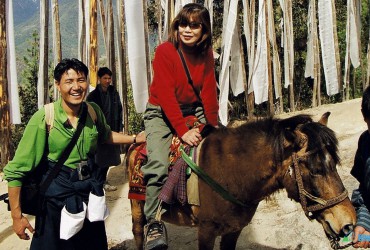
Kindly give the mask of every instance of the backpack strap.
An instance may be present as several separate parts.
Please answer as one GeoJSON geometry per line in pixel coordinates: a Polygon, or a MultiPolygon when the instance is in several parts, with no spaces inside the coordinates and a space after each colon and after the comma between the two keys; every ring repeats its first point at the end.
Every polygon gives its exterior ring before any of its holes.
{"type": "Polygon", "coordinates": [[[47,126],[47,130],[49,133],[52,128],[54,123],[54,103],[52,102],[44,105],[45,109],[45,121],[47,126]]]}
{"type": "Polygon", "coordinates": [[[87,102],[86,102],[88,109],[88,113],[91,118],[92,119],[95,124],[97,120],[97,115],[95,110],[91,104],[87,102]]]}
{"type": "MultiPolygon", "coordinates": [[[[45,109],[45,120],[47,127],[47,131],[50,132],[50,131],[53,127],[54,123],[54,103],[52,102],[44,105],[45,109]]],[[[95,124],[97,120],[97,115],[95,110],[91,104],[87,102],[86,102],[88,109],[88,113],[95,124]]]]}

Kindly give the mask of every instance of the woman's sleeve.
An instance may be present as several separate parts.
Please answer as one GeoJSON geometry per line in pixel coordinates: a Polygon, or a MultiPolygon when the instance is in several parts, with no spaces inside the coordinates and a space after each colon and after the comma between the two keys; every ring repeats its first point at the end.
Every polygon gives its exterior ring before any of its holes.
{"type": "Polygon", "coordinates": [[[201,96],[203,104],[205,111],[205,115],[208,123],[214,126],[218,125],[218,113],[219,107],[217,97],[217,84],[215,76],[215,67],[213,53],[211,49],[207,55],[206,60],[206,65],[204,75],[204,84],[201,91],[201,96]]]}
{"type": "Polygon", "coordinates": [[[25,175],[34,168],[38,166],[44,154],[45,146],[47,142],[47,138],[45,118],[45,111],[43,107],[33,115],[27,125],[25,129],[24,133],[18,146],[13,159],[5,166],[4,170],[5,178],[8,182],[8,187],[15,187],[22,186],[22,180],[25,175]]]}

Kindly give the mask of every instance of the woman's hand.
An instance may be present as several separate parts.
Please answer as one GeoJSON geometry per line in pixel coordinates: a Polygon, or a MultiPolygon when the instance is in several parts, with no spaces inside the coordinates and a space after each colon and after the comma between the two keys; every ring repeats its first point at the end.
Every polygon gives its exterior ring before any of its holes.
{"type": "Polygon", "coordinates": [[[202,139],[202,137],[200,133],[199,128],[193,128],[185,133],[181,138],[183,141],[184,142],[191,146],[198,146],[202,139]]]}
{"type": "Polygon", "coordinates": [[[364,235],[370,235],[370,232],[366,231],[366,229],[364,227],[360,226],[356,226],[353,232],[354,234],[353,243],[354,243],[353,247],[358,248],[368,248],[370,246],[370,242],[368,241],[358,241],[358,238],[359,234],[364,235]]]}

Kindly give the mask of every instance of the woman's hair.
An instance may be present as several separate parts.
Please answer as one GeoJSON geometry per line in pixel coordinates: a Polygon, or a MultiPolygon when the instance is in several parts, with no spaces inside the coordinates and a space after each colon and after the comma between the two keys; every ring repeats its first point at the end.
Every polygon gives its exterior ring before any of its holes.
{"type": "Polygon", "coordinates": [[[170,28],[170,32],[168,41],[171,42],[177,49],[179,46],[179,42],[178,31],[180,23],[190,23],[190,19],[192,18],[194,22],[199,22],[202,26],[202,36],[196,45],[196,52],[204,54],[211,47],[212,43],[211,25],[210,20],[210,15],[208,10],[203,6],[199,4],[195,3],[191,3],[185,5],[180,11],[174,19],[172,23],[170,28]]]}
{"type": "Polygon", "coordinates": [[[361,110],[364,117],[365,119],[370,118],[370,86],[369,86],[364,90],[362,98],[361,110]]]}
{"type": "Polygon", "coordinates": [[[73,58],[71,59],[64,59],[59,63],[57,65],[54,70],[54,79],[58,82],[60,82],[62,75],[70,69],[72,69],[76,71],[77,73],[84,74],[86,78],[88,77],[88,73],[89,71],[86,65],[82,62],[77,59],[73,58]]]}

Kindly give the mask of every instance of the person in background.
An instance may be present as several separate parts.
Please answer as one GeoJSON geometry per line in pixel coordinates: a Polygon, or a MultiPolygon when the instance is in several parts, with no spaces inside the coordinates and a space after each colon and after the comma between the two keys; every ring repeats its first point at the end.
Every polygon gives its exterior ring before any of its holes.
{"type": "Polygon", "coordinates": [[[101,193],[104,197],[100,168],[92,163],[98,143],[119,144],[145,143],[145,134],[141,133],[136,136],[122,134],[112,131],[106,121],[103,112],[95,103],[90,103],[96,114],[96,121],[87,113],[85,125],[76,143],[58,175],[54,178],[46,191],[43,211],[41,215],[36,216],[35,229],[29,222],[27,218],[22,213],[22,206],[20,199],[23,178],[36,169],[46,153],[49,171],[42,176],[46,177],[58,160],[75,132],[81,114],[86,114],[87,105],[84,101],[88,87],[87,79],[88,73],[88,67],[77,59],[64,59],[55,67],[54,76],[56,86],[61,95],[60,99],[54,102],[54,126],[48,131],[45,119],[45,107],[38,110],[31,118],[27,125],[14,157],[4,168],[5,178],[8,182],[9,201],[13,223],[13,229],[20,239],[27,240],[31,238],[26,230],[33,234],[30,250],[51,249],[69,250],[76,249],[97,249],[101,250],[108,249],[104,219],[92,222],[83,215],[79,224],[81,228],[67,239],[62,239],[62,224],[67,227],[67,233],[74,229],[62,215],[67,215],[67,219],[87,211],[84,203],[88,205],[91,193],[101,193]],[[76,168],[83,162],[90,162],[87,166],[88,175],[81,179],[76,168]]]}
{"type": "MultiPolygon", "coordinates": [[[[119,95],[117,91],[111,83],[112,81],[112,71],[106,67],[101,67],[97,73],[99,82],[97,86],[87,97],[87,101],[96,103],[100,107],[103,112],[107,122],[110,127],[112,131],[119,132],[123,132],[122,106],[119,95]]],[[[110,145],[102,144],[97,146],[98,147],[95,159],[97,165],[102,168],[104,181],[105,181],[104,188],[107,191],[113,191],[117,190],[117,187],[109,184],[107,180],[107,176],[108,172],[110,166],[116,166],[121,164],[121,160],[120,155],[121,151],[120,149],[120,145],[110,145]]]]}
{"type": "Polygon", "coordinates": [[[352,197],[352,203],[355,208],[357,216],[357,222],[354,230],[353,241],[355,248],[366,248],[370,247],[370,240],[358,241],[360,235],[365,235],[370,236],[370,188],[370,87],[367,87],[364,92],[362,98],[361,110],[364,120],[367,125],[368,129],[362,133],[358,141],[358,147],[355,155],[354,164],[351,173],[359,182],[359,186],[358,189],[353,190],[352,197]]]}
{"type": "Polygon", "coordinates": [[[218,125],[218,110],[217,91],[212,44],[210,17],[208,10],[200,4],[191,3],[184,6],[172,22],[168,41],[157,47],[153,63],[154,77],[150,89],[150,95],[144,115],[145,132],[147,136],[148,163],[142,167],[146,184],[146,198],[144,212],[148,223],[144,229],[145,240],[144,249],[164,249],[168,248],[167,239],[167,234],[165,226],[160,219],[160,214],[165,211],[165,207],[161,208],[161,203],[158,198],[160,191],[168,176],[169,156],[170,146],[173,134],[177,133],[181,140],[191,146],[197,146],[203,139],[198,128],[189,129],[186,123],[186,115],[194,115],[203,123],[207,123],[214,126],[218,125]],[[189,83],[185,69],[179,55],[179,50],[183,54],[193,82],[193,86],[189,83]],[[190,111],[185,114],[185,110],[190,111]]]}

